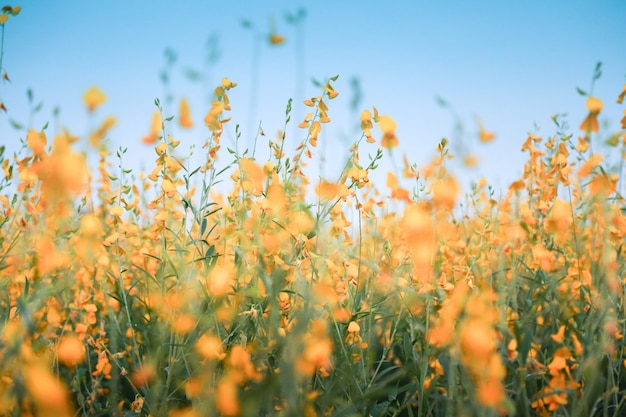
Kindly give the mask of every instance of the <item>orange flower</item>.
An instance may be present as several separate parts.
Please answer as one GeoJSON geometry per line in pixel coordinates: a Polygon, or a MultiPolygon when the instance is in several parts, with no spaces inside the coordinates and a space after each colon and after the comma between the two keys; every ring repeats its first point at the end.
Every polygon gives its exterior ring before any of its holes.
{"type": "Polygon", "coordinates": [[[578,172],[579,178],[586,178],[602,161],[604,157],[600,154],[592,154],[589,158],[581,167],[578,172]]]}
{"type": "Polygon", "coordinates": [[[468,154],[463,157],[463,162],[465,166],[469,168],[473,168],[479,165],[479,159],[477,155],[475,154],[468,154]]]}
{"type": "Polygon", "coordinates": [[[602,101],[594,97],[588,97],[586,104],[589,113],[585,120],[581,123],[580,130],[588,132],[597,132],[599,129],[598,123],[597,116],[601,111],[603,107],[602,101]]]}
{"type": "Polygon", "coordinates": [[[385,115],[379,117],[379,122],[378,120],[380,130],[385,134],[392,134],[396,131],[397,125],[393,119],[389,116],[385,115]]]}
{"type": "Polygon", "coordinates": [[[469,362],[476,361],[486,361],[495,349],[495,333],[491,327],[479,319],[471,319],[466,322],[461,331],[460,340],[461,349],[465,357],[469,362]]]}
{"type": "Polygon", "coordinates": [[[91,87],[84,93],[83,100],[87,107],[89,112],[92,112],[98,107],[106,101],[106,96],[99,88],[95,87],[91,87]]]}
{"type": "Polygon", "coordinates": [[[357,322],[353,321],[351,321],[348,326],[348,330],[347,328],[348,333],[359,333],[360,331],[360,327],[357,322]]]}
{"type": "Polygon", "coordinates": [[[172,325],[173,331],[177,334],[182,335],[186,335],[192,332],[196,326],[197,319],[193,315],[189,314],[182,314],[173,319],[172,325]]]}
{"type": "Polygon", "coordinates": [[[375,139],[372,138],[371,134],[371,130],[373,126],[372,119],[372,113],[368,110],[363,110],[360,115],[361,123],[361,128],[365,136],[368,143],[374,143],[375,139]]]}
{"type": "Polygon", "coordinates": [[[395,133],[397,126],[394,120],[390,116],[384,115],[380,116],[378,120],[379,128],[383,134],[383,137],[381,141],[381,146],[387,149],[391,149],[397,147],[399,143],[395,133]]]}
{"type": "Polygon", "coordinates": [[[401,200],[409,202],[410,200],[410,196],[409,191],[401,187],[400,186],[397,177],[391,172],[387,172],[387,180],[386,182],[387,186],[391,191],[391,198],[398,200],[401,200]]]}
{"type": "Polygon", "coordinates": [[[570,205],[561,199],[557,199],[551,208],[549,216],[545,219],[546,226],[546,230],[556,233],[561,233],[567,231],[573,223],[572,212],[570,205]]]}
{"type": "Polygon", "coordinates": [[[87,167],[84,156],[73,151],[69,145],[77,139],[65,133],[55,137],[53,149],[49,156],[34,167],[39,177],[42,181],[42,191],[46,201],[59,202],[72,195],[80,192],[86,187],[88,174],[87,167]]]}
{"type": "Polygon", "coordinates": [[[348,196],[350,193],[350,191],[346,185],[342,184],[332,183],[325,180],[322,180],[316,188],[316,192],[320,199],[327,201],[332,200],[336,198],[342,198],[348,196]]]}
{"type": "Polygon", "coordinates": [[[479,138],[481,142],[486,143],[491,141],[495,138],[495,134],[491,132],[486,131],[481,129],[479,133],[479,138]]]}
{"type": "Polygon", "coordinates": [[[113,216],[118,218],[123,215],[124,211],[124,209],[122,206],[118,205],[116,205],[109,210],[109,213],[113,216]]]}
{"type": "Polygon", "coordinates": [[[610,176],[598,174],[598,175],[593,176],[588,186],[590,194],[595,195],[609,195],[615,191],[618,178],[616,174],[610,174],[610,176]]]}
{"type": "Polygon", "coordinates": [[[66,416],[73,416],[66,387],[48,370],[43,367],[31,366],[25,370],[24,375],[28,391],[31,396],[36,407],[41,415],[66,416]]]}
{"type": "Polygon", "coordinates": [[[237,86],[237,83],[235,82],[230,81],[228,78],[224,77],[223,77],[221,81],[223,89],[229,90],[237,86]]]}
{"type": "Polygon", "coordinates": [[[235,272],[232,266],[224,265],[216,265],[210,273],[208,283],[208,289],[211,295],[215,297],[225,296],[232,288],[235,275],[235,272]]]}
{"type": "Polygon", "coordinates": [[[623,101],[625,96],[626,96],[626,84],[623,85],[623,90],[619,95],[617,101],[618,104],[622,104],[623,101]]]}
{"type": "Polygon", "coordinates": [[[106,380],[111,378],[112,367],[105,351],[99,353],[98,358],[97,365],[96,363],[95,369],[92,373],[93,376],[98,376],[102,375],[106,380]]]}
{"type": "Polygon", "coordinates": [[[220,339],[212,335],[205,334],[200,337],[196,343],[195,348],[199,355],[205,359],[214,360],[219,360],[223,359],[226,355],[223,351],[223,347],[222,343],[220,339]]]}
{"type": "Polygon", "coordinates": [[[495,138],[495,134],[486,130],[483,125],[482,121],[480,118],[476,118],[479,129],[479,140],[484,143],[490,142],[495,138]]]}
{"type": "Polygon", "coordinates": [[[46,135],[44,131],[38,132],[32,129],[30,129],[27,134],[26,140],[28,145],[31,149],[36,157],[42,157],[45,153],[45,147],[47,143],[46,135]]]}
{"type": "Polygon", "coordinates": [[[478,383],[477,392],[477,398],[478,402],[484,406],[493,408],[497,408],[501,406],[503,401],[506,396],[504,387],[498,379],[493,378],[486,381],[482,381],[478,383]]]}
{"type": "Polygon", "coordinates": [[[279,45],[285,42],[286,38],[283,36],[276,33],[271,33],[269,36],[269,43],[272,45],[279,45]]]}
{"type": "Polygon", "coordinates": [[[242,187],[245,192],[251,193],[259,197],[263,191],[263,182],[265,178],[265,175],[262,167],[257,164],[254,160],[243,157],[240,162],[240,168],[242,175],[242,187]]]}
{"type": "Polygon", "coordinates": [[[324,376],[332,367],[332,360],[333,344],[327,333],[326,324],[323,320],[311,320],[311,330],[306,336],[302,355],[298,359],[296,363],[296,368],[299,373],[304,376],[312,376],[318,369],[324,376]]]}
{"type": "Polygon", "coordinates": [[[288,200],[284,190],[280,183],[275,179],[268,188],[265,199],[261,203],[261,207],[265,210],[271,210],[272,214],[278,216],[283,216],[287,213],[288,205],[288,200]]]}
{"type": "Polygon", "coordinates": [[[182,128],[193,128],[193,122],[191,118],[190,109],[187,100],[183,98],[180,102],[179,111],[179,123],[182,128]]]}
{"type": "Polygon", "coordinates": [[[156,371],[153,365],[148,364],[144,364],[143,366],[133,372],[130,378],[133,386],[139,388],[144,386],[154,379],[157,375],[156,371]]]}
{"type": "Polygon", "coordinates": [[[593,97],[588,97],[587,101],[586,102],[586,106],[589,112],[592,113],[597,114],[601,112],[603,108],[603,104],[601,100],[597,98],[593,97]]]}
{"type": "Polygon", "coordinates": [[[56,351],[59,362],[68,367],[73,367],[84,361],[86,356],[85,347],[78,337],[74,336],[64,336],[59,342],[56,351]]]}
{"type": "Polygon", "coordinates": [[[90,135],[89,140],[91,145],[95,147],[106,135],[111,128],[116,124],[116,120],[114,116],[110,116],[105,119],[100,127],[94,132],[90,135]]]}
{"type": "Polygon", "coordinates": [[[517,350],[518,344],[517,339],[511,339],[507,345],[508,357],[509,360],[514,360],[518,357],[518,353],[517,350]]]}
{"type": "Polygon", "coordinates": [[[159,138],[159,133],[162,127],[162,123],[160,114],[158,111],[154,111],[153,115],[150,129],[150,133],[143,138],[142,141],[145,144],[152,144],[156,142],[159,138]]]}
{"type": "Polygon", "coordinates": [[[183,408],[173,409],[168,412],[168,417],[200,417],[200,414],[197,412],[191,407],[185,407],[187,408],[183,408]]]}
{"type": "Polygon", "coordinates": [[[433,195],[432,200],[436,207],[446,210],[451,210],[453,209],[458,195],[460,191],[460,189],[456,181],[451,176],[438,180],[431,185],[431,191],[433,195]]]}
{"type": "Polygon", "coordinates": [[[240,410],[240,406],[238,398],[238,388],[236,383],[227,375],[221,379],[217,386],[217,390],[215,395],[216,399],[216,405],[219,412],[228,417],[238,415],[240,410]]]}

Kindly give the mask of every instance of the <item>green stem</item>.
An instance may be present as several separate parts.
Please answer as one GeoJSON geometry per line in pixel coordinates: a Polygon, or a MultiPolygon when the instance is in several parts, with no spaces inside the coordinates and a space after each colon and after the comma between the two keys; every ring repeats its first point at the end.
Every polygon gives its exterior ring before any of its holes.
{"type": "Polygon", "coordinates": [[[0,73],[2,73],[3,66],[4,46],[4,44],[5,24],[1,24],[0,26],[2,29],[1,28],[0,45],[0,73]]]}

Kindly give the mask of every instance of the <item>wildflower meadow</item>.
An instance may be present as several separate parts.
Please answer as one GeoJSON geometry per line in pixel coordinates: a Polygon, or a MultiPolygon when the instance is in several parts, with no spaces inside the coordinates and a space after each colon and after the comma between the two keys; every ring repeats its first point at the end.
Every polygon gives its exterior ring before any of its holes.
{"type": "MultiPolygon", "coordinates": [[[[569,132],[555,115],[555,134],[545,138],[529,134],[520,147],[526,158],[522,176],[500,192],[481,179],[467,192],[447,167],[453,155],[447,140],[441,139],[430,163],[418,166],[405,157],[380,185],[369,179],[400,141],[394,119],[371,107],[360,112],[360,131],[337,179],[307,177],[305,167],[316,162],[320,133],[331,123],[335,76],[318,84],[318,94],[302,102],[288,101],[284,126],[296,124],[303,139],[296,148],[290,135],[258,136],[258,146],[269,146],[270,156],[260,160],[252,149],[238,150],[223,146],[222,134],[233,127],[229,95],[238,82],[224,77],[214,88],[212,102],[202,119],[192,119],[189,104],[180,96],[173,117],[156,98],[151,126],[140,140],[153,150],[151,166],[142,172],[127,167],[133,157],[125,147],[111,148],[106,140],[116,120],[97,113],[107,94],[95,86],[84,93],[84,106],[98,124],[88,135],[76,136],[69,130],[53,135],[47,129],[17,128],[11,140],[22,144],[14,154],[0,147],[0,416],[421,416],[626,416],[625,263],[626,203],[623,198],[626,151],[626,109],[618,132],[603,132],[597,121],[606,100],[623,103],[626,86],[616,86],[613,97],[596,97],[581,90],[580,104],[589,114],[569,132]],[[186,145],[176,138],[176,130],[203,125],[202,165],[190,166],[186,145]],[[292,121],[296,106],[307,116],[292,121]]],[[[1,29],[27,14],[7,5],[0,14],[1,29]]],[[[480,130],[480,141],[495,139],[491,131],[480,130]]],[[[280,34],[267,41],[282,42],[280,34]]]]}

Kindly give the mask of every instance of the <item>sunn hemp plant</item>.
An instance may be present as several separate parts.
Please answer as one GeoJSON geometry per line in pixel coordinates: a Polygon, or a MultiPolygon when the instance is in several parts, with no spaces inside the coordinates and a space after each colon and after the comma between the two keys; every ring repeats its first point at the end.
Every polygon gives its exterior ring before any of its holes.
{"type": "MultiPolygon", "coordinates": [[[[598,121],[604,103],[597,97],[587,96],[588,114],[577,133],[567,133],[561,117],[553,117],[558,132],[548,139],[529,134],[521,149],[528,154],[522,177],[512,183],[500,198],[484,180],[475,185],[461,208],[459,184],[446,168],[448,142],[442,139],[433,162],[419,168],[405,157],[403,172],[388,172],[386,188],[380,188],[369,179],[385,152],[399,145],[394,119],[373,109],[361,111],[361,131],[338,179],[315,181],[305,175],[305,166],[313,160],[321,131],[330,120],[329,102],[338,95],[331,78],[320,86],[320,94],[303,102],[311,110],[298,126],[306,137],[291,156],[284,153],[285,133],[268,143],[272,153],[266,161],[226,148],[230,162],[222,167],[221,136],[230,125],[228,93],[237,84],[224,77],[203,120],[207,130],[204,164],[189,168],[172,131],[175,123],[186,129],[194,124],[188,102],[181,99],[178,118],[165,117],[159,99],[149,132],[140,140],[155,148],[154,169],[136,174],[123,164],[128,150],[109,151],[103,141],[116,119],[108,117],[85,138],[63,132],[51,138],[46,130],[27,130],[21,151],[8,157],[0,146],[0,162],[4,175],[0,183],[0,414],[10,416],[271,416],[622,416],[626,411],[626,374],[624,294],[626,266],[623,255],[626,221],[621,162],[617,170],[604,165],[601,153],[592,153],[590,145],[600,135],[598,121]],[[81,141],[91,144],[100,161],[93,171],[75,148],[81,141]],[[372,155],[363,163],[361,150],[372,155]],[[413,190],[402,185],[413,180],[413,190]]],[[[626,153],[626,116],[606,144],[624,160],[626,153]]],[[[85,106],[94,117],[107,96],[94,87],[84,94],[85,106]]],[[[479,140],[490,141],[495,136],[481,127],[479,140]]],[[[287,103],[286,124],[290,122],[292,101],[287,103]]],[[[626,84],[617,101],[623,103],[626,84]]]]}

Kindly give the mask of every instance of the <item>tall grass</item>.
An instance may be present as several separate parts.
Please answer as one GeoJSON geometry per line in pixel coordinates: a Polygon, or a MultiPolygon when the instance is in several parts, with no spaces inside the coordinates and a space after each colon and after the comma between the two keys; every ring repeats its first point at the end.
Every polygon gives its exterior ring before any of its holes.
{"type": "MultiPolygon", "coordinates": [[[[556,117],[557,133],[548,139],[529,135],[521,150],[528,155],[523,175],[500,196],[485,181],[476,184],[460,209],[459,184],[446,168],[449,143],[441,141],[431,164],[420,168],[405,161],[404,169],[387,175],[386,188],[368,180],[382,158],[397,145],[394,120],[374,109],[360,113],[361,136],[355,141],[338,180],[312,180],[303,168],[314,160],[319,134],[329,121],[329,104],[336,95],[333,78],[320,85],[319,95],[302,103],[289,103],[285,120],[291,118],[292,106],[308,106],[308,114],[299,125],[306,137],[292,155],[285,152],[286,135],[268,143],[272,155],[262,162],[246,151],[221,148],[221,135],[231,126],[229,91],[237,85],[224,77],[204,120],[208,134],[203,165],[191,168],[180,154],[180,143],[172,133],[174,123],[187,124],[189,115],[182,105],[180,117],[166,119],[158,99],[151,132],[142,140],[155,148],[153,169],[137,173],[125,167],[129,154],[123,146],[113,153],[100,145],[98,167],[87,167],[84,155],[74,150],[79,139],[67,132],[50,139],[45,131],[28,130],[21,153],[9,158],[0,147],[0,164],[5,174],[0,183],[0,410],[1,415],[303,416],[621,416],[626,412],[624,284],[625,201],[620,193],[622,167],[612,171],[589,146],[598,133],[599,98],[587,96],[588,115],[577,132],[567,132],[556,117]],[[226,166],[215,163],[226,156],[226,166]]],[[[626,146],[626,120],[607,145],[624,157],[626,146]]],[[[96,88],[85,95],[87,108],[93,113],[106,97],[96,88]]],[[[97,146],[112,122],[106,121],[89,136],[97,146]]]]}

